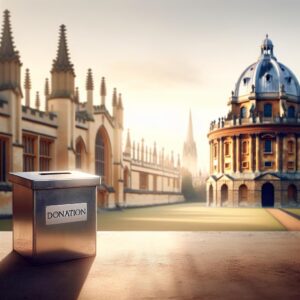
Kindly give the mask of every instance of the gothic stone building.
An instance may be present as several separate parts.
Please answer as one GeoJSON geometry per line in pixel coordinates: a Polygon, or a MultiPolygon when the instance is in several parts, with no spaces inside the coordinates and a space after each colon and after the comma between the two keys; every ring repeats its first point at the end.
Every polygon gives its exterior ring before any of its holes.
{"type": "Polygon", "coordinates": [[[144,146],[143,141],[140,148],[133,149],[128,135],[126,149],[123,153],[122,144],[124,110],[121,96],[114,88],[112,100],[112,114],[109,112],[106,99],[106,84],[103,77],[100,89],[100,100],[98,104],[93,98],[94,85],[92,71],[88,69],[86,85],[86,102],[80,102],[78,89],[75,89],[75,72],[69,56],[66,37],[66,27],[61,25],[57,54],[51,69],[51,88],[46,78],[45,91],[45,111],[41,110],[40,96],[37,92],[35,103],[35,108],[30,107],[31,84],[29,71],[26,69],[24,88],[23,92],[21,85],[21,63],[19,54],[14,47],[11,29],[9,12],[5,10],[0,49],[0,214],[11,214],[11,186],[8,180],[8,172],[13,171],[38,171],[79,169],[88,172],[101,175],[103,184],[98,186],[98,206],[131,205],[138,205],[177,201],[182,200],[179,167],[171,158],[167,160],[162,151],[157,154],[156,145],[153,151],[144,146]]]}
{"type": "Polygon", "coordinates": [[[245,206],[274,206],[278,207],[289,206],[299,206],[300,200],[300,89],[297,79],[290,69],[278,61],[274,55],[272,42],[267,35],[261,46],[261,54],[257,61],[246,68],[239,78],[234,91],[228,102],[229,112],[227,116],[211,123],[208,135],[210,150],[210,175],[207,181],[207,206],[228,206],[232,207],[245,206]]]}

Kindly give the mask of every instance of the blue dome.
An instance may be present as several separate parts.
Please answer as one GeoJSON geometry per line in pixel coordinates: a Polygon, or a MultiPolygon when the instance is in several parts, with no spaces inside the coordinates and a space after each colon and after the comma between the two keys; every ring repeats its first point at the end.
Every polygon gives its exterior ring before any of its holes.
{"type": "Polygon", "coordinates": [[[267,36],[261,46],[261,55],[257,61],[246,68],[237,81],[234,96],[238,98],[245,96],[254,91],[258,97],[265,98],[276,98],[279,93],[284,91],[287,97],[293,98],[296,100],[300,100],[300,89],[298,81],[296,77],[289,68],[277,61],[273,54],[273,43],[267,36]]]}

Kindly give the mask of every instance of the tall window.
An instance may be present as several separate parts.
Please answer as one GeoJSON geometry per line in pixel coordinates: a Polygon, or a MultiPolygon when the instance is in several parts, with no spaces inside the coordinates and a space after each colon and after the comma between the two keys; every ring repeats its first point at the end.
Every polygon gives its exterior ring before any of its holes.
{"type": "Polygon", "coordinates": [[[4,139],[0,138],[0,182],[3,182],[7,180],[7,147],[7,143],[6,139],[4,139]]]}
{"type": "Polygon", "coordinates": [[[157,191],[157,175],[153,175],[153,191],[157,191]]]}
{"type": "Polygon", "coordinates": [[[265,140],[264,143],[264,152],[267,153],[272,153],[272,141],[268,139],[269,140],[265,140]]]}
{"type": "Polygon", "coordinates": [[[288,141],[288,153],[291,154],[294,152],[294,142],[292,141],[288,141]]]}
{"type": "Polygon", "coordinates": [[[264,117],[272,117],[272,104],[268,103],[266,104],[264,104],[264,117]]]}
{"type": "Polygon", "coordinates": [[[229,156],[230,154],[230,144],[229,143],[225,143],[225,156],[229,156]]]}
{"type": "Polygon", "coordinates": [[[27,135],[23,136],[23,147],[24,145],[23,153],[23,170],[26,171],[34,171],[35,159],[36,158],[35,151],[35,138],[31,136],[25,136],[27,135]]]}
{"type": "Polygon", "coordinates": [[[240,113],[241,118],[246,118],[247,116],[247,111],[246,107],[243,106],[242,108],[241,106],[240,113]]]}
{"type": "Polygon", "coordinates": [[[289,106],[288,109],[288,118],[294,118],[295,116],[295,110],[294,106],[289,106]]]}
{"type": "Polygon", "coordinates": [[[52,141],[50,140],[41,138],[40,141],[40,155],[39,159],[40,167],[40,171],[49,171],[50,169],[51,158],[51,154],[50,149],[51,151],[51,145],[52,141]]]}
{"type": "Polygon", "coordinates": [[[102,135],[99,133],[98,133],[96,138],[95,153],[95,170],[96,174],[102,177],[102,182],[105,182],[105,147],[102,135]]]}
{"type": "Polygon", "coordinates": [[[248,142],[247,141],[243,141],[242,144],[242,152],[243,154],[247,154],[248,152],[248,142]]]}
{"type": "Polygon", "coordinates": [[[140,176],[140,189],[145,190],[149,189],[148,188],[148,174],[146,173],[141,172],[140,174],[139,172],[140,176]]]}

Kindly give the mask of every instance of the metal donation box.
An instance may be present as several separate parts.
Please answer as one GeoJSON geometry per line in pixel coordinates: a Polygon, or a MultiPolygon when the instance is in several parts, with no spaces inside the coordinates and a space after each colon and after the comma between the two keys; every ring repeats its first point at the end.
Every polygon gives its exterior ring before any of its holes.
{"type": "Polygon", "coordinates": [[[22,255],[31,259],[35,262],[54,262],[96,255],[96,186],[100,184],[100,177],[80,172],[65,171],[63,172],[22,172],[10,174],[10,180],[13,184],[13,249],[22,255]]]}

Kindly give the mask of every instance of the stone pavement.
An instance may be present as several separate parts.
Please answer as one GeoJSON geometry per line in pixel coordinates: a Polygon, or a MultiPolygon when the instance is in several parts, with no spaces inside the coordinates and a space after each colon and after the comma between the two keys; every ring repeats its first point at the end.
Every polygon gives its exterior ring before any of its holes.
{"type": "Polygon", "coordinates": [[[98,253],[95,258],[83,259],[62,263],[39,266],[32,266],[16,253],[11,252],[11,232],[0,232],[0,299],[110,299],[235,299],[300,299],[300,232],[98,232],[97,241],[98,253]]]}
{"type": "Polygon", "coordinates": [[[282,210],[273,208],[268,208],[267,211],[283,225],[287,230],[292,231],[300,231],[300,220],[297,218],[293,216],[282,210]]]}

